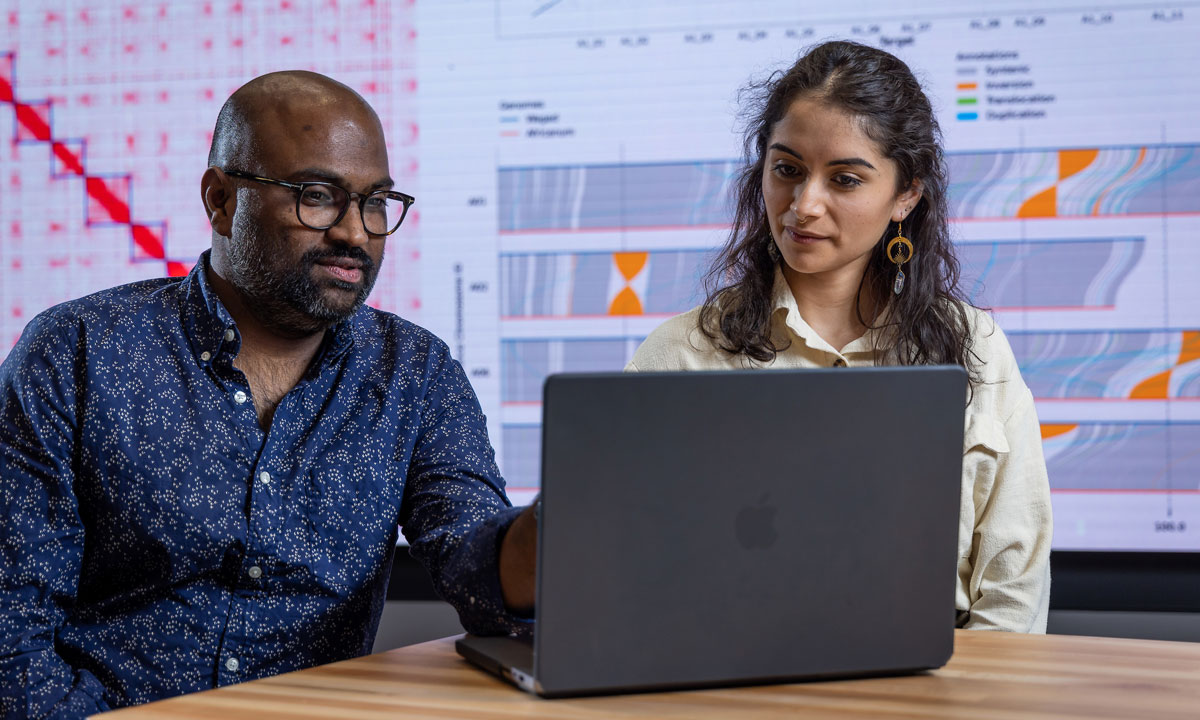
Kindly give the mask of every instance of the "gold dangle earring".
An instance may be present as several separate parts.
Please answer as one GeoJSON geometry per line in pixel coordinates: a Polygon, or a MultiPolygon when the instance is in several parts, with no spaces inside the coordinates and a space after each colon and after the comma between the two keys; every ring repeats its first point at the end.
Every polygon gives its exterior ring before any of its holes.
{"type": "Polygon", "coordinates": [[[773,238],[769,236],[767,238],[767,254],[774,264],[778,264],[781,259],[781,254],[773,238]]]}
{"type": "Polygon", "coordinates": [[[901,266],[913,258],[914,250],[911,241],[902,235],[902,221],[898,221],[897,236],[888,243],[885,253],[888,259],[897,266],[897,274],[893,286],[893,294],[899,296],[904,288],[906,276],[901,266]]]}

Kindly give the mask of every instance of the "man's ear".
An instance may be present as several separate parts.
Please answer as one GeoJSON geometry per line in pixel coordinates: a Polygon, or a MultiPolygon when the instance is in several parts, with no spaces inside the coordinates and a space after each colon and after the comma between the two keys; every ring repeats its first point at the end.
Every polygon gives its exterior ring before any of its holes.
{"type": "Polygon", "coordinates": [[[234,212],[236,208],[236,192],[230,178],[221,169],[214,167],[209,167],[202,176],[201,186],[202,200],[211,226],[215,234],[225,237],[231,237],[231,231],[234,212]]]}
{"type": "Polygon", "coordinates": [[[893,222],[898,222],[904,220],[921,199],[923,192],[923,184],[920,179],[914,179],[912,183],[908,188],[897,195],[894,205],[893,213],[891,218],[893,222]]]}

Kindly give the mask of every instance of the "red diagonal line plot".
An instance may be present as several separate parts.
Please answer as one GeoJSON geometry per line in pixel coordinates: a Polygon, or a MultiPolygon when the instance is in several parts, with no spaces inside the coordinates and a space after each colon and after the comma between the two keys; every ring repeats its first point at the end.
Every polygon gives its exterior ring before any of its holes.
{"type": "Polygon", "coordinates": [[[17,91],[15,67],[16,56],[13,52],[0,53],[0,104],[11,104],[15,120],[13,141],[24,144],[49,144],[50,175],[52,179],[81,178],[86,225],[122,225],[128,228],[130,235],[130,259],[135,262],[150,261],[163,263],[169,275],[179,276],[188,274],[192,263],[168,259],[166,249],[167,221],[135,221],[132,204],[132,179],[129,174],[113,175],[88,172],[86,141],[81,139],[55,137],[53,130],[53,100],[22,101],[17,91]]]}
{"type": "Polygon", "coordinates": [[[49,100],[34,104],[26,104],[14,101],[14,109],[17,122],[16,124],[17,140],[22,141],[49,142],[51,138],[51,132],[49,120],[51,106],[49,100]]]}
{"type": "Polygon", "coordinates": [[[160,223],[157,228],[142,224],[133,224],[131,228],[135,249],[140,251],[149,259],[165,259],[164,239],[165,235],[165,228],[160,223]]]}
{"type": "Polygon", "coordinates": [[[15,98],[12,81],[13,74],[12,69],[13,61],[11,53],[0,54],[0,102],[14,103],[15,98]]]}
{"type": "MultiPolygon", "coordinates": [[[[128,199],[130,180],[128,176],[107,177],[90,176],[86,177],[86,190],[89,201],[86,219],[88,224],[110,223],[130,224],[130,209],[128,199]]],[[[134,238],[136,243],[136,233],[134,238]]]]}
{"type": "Polygon", "coordinates": [[[57,162],[54,172],[56,177],[70,174],[78,176],[84,175],[83,159],[83,140],[71,141],[53,142],[52,146],[54,158],[57,162]]]}

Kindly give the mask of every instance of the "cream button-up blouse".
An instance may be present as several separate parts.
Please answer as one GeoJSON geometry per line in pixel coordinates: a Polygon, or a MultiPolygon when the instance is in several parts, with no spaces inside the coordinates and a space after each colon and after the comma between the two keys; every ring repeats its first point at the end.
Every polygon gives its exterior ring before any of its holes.
{"type": "MultiPolygon", "coordinates": [[[[984,311],[967,308],[982,382],[973,386],[973,395],[966,411],[958,552],[959,556],[956,601],[961,627],[1041,633],[1046,629],[1050,583],[1049,560],[1052,531],[1051,499],[1039,425],[1031,392],[1021,378],[1013,352],[1003,332],[984,311]]],[[[838,350],[826,343],[802,318],[791,293],[780,276],[776,283],[772,332],[777,346],[788,346],[765,364],[721,350],[698,329],[699,307],[671,319],[656,328],[635,353],[627,371],[705,370],[759,368],[858,367],[877,365],[874,330],[838,350]]]]}

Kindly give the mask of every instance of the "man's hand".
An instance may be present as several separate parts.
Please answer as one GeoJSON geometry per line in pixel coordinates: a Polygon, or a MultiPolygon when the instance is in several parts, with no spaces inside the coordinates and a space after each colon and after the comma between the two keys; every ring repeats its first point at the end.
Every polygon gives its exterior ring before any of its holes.
{"type": "Polygon", "coordinates": [[[536,598],[535,589],[537,545],[537,511],[540,501],[539,497],[516,518],[502,539],[499,557],[499,579],[504,603],[509,611],[521,615],[529,615],[533,613],[536,598]]]}

